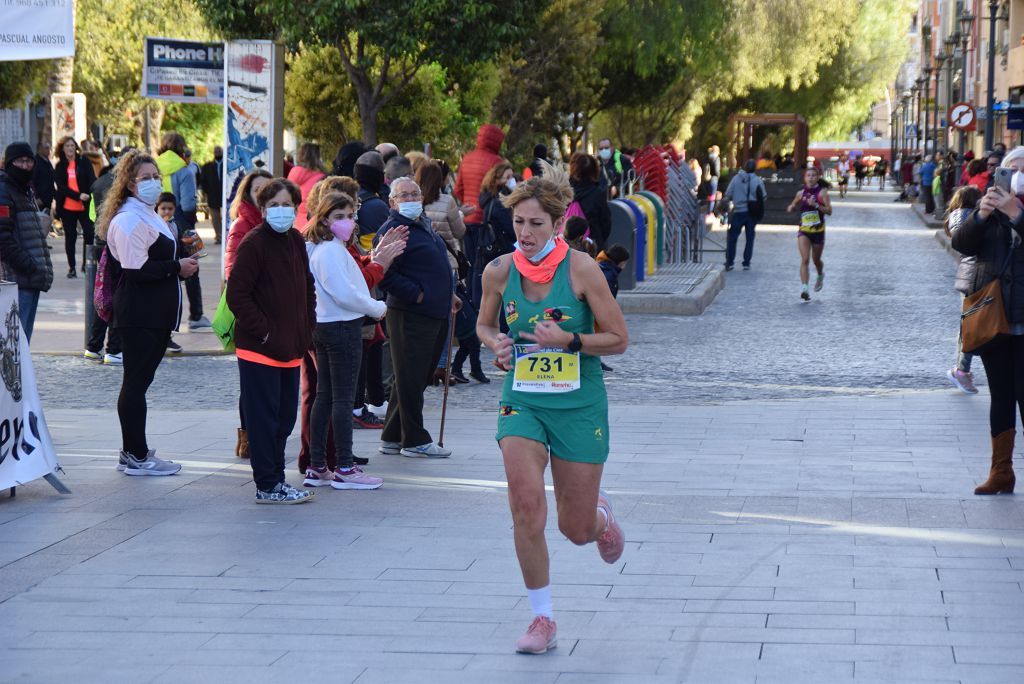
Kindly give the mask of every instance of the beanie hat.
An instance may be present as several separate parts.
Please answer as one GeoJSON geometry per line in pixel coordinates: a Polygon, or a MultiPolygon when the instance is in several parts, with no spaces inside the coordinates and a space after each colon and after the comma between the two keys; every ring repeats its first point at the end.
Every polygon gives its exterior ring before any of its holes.
{"type": "Polygon", "coordinates": [[[30,145],[26,142],[15,142],[7,146],[4,155],[4,168],[9,169],[13,164],[14,160],[25,157],[35,160],[35,154],[30,145]]]}
{"type": "Polygon", "coordinates": [[[544,144],[537,144],[534,148],[534,157],[542,159],[546,159],[548,155],[548,147],[544,144]]]}

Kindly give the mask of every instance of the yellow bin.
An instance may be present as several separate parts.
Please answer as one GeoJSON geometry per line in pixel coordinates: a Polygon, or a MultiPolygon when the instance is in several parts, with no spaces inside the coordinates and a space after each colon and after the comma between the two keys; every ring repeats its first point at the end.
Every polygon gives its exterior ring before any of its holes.
{"type": "Polygon", "coordinates": [[[643,195],[634,194],[627,197],[627,199],[635,203],[645,213],[646,219],[647,236],[646,251],[646,271],[647,275],[652,275],[656,272],[657,262],[657,232],[658,220],[657,209],[651,200],[643,195]]]}

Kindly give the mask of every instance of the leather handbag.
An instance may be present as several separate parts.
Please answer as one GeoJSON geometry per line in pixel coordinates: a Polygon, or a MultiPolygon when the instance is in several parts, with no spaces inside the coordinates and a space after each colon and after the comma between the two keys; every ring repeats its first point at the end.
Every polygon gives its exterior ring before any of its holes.
{"type": "Polygon", "coordinates": [[[1001,273],[985,286],[964,299],[961,317],[961,336],[962,350],[966,353],[979,353],[983,347],[1001,335],[1008,335],[1010,331],[1002,295],[1002,279],[1013,256],[1012,248],[1001,273]]]}

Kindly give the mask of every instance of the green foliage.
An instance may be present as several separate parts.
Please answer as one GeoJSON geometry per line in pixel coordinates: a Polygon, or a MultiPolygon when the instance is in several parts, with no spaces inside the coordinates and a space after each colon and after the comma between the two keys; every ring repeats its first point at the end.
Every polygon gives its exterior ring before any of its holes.
{"type": "Polygon", "coordinates": [[[54,64],[54,60],[33,60],[31,61],[6,61],[0,62],[0,108],[23,106],[25,97],[44,88],[47,75],[54,64]]]}
{"type": "Polygon", "coordinates": [[[299,4],[291,0],[194,0],[213,27],[228,35],[250,35],[253,31],[278,37],[297,50],[301,43],[335,46],[356,96],[364,141],[377,142],[379,117],[384,107],[412,85],[420,70],[432,63],[446,69],[459,69],[488,61],[503,47],[516,40],[531,28],[534,15],[544,0],[506,0],[502,2],[485,2],[481,0],[416,0],[404,3],[391,0],[306,0],[299,4]]]}
{"type": "Polygon", "coordinates": [[[102,124],[109,133],[126,133],[134,145],[142,142],[144,106],[149,103],[157,121],[163,117],[164,101],[148,100],[140,96],[145,36],[183,37],[192,40],[207,40],[213,38],[191,0],[119,0],[115,3],[108,0],[78,0],[76,32],[77,49],[74,78],[74,90],[86,94],[89,122],[102,124]]]}
{"type": "Polygon", "coordinates": [[[161,127],[162,131],[175,130],[184,136],[193,154],[193,160],[200,165],[212,158],[214,146],[223,144],[224,135],[223,116],[224,118],[223,106],[210,104],[186,104],[173,102],[167,104],[166,111],[161,127]]]}

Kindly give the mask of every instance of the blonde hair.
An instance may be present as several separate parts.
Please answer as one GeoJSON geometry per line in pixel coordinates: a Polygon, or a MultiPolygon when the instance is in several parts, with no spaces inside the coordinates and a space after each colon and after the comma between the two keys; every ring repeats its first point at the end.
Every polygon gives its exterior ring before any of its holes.
{"type": "MultiPolygon", "coordinates": [[[[328,192],[320,196],[316,211],[311,215],[310,220],[306,227],[306,240],[314,244],[335,239],[329,227],[323,224],[332,211],[349,207],[356,208],[355,200],[349,195],[341,192],[328,192]]],[[[353,238],[358,234],[353,231],[353,238]]]]}
{"type": "Polygon", "coordinates": [[[114,178],[112,185],[103,202],[98,208],[98,217],[96,223],[96,236],[105,241],[112,219],[125,203],[132,193],[129,187],[134,181],[140,167],[145,164],[150,164],[158,168],[153,157],[146,153],[138,150],[133,150],[121,156],[113,170],[114,178]]]}
{"type": "Polygon", "coordinates": [[[417,150],[413,150],[406,153],[404,156],[410,163],[413,175],[416,175],[417,172],[422,165],[429,160],[425,153],[417,150]]]}
{"type": "Polygon", "coordinates": [[[534,176],[520,184],[508,195],[500,199],[506,208],[512,209],[521,202],[531,199],[536,199],[544,212],[550,215],[554,224],[563,218],[569,205],[573,200],[574,194],[568,175],[562,168],[554,166],[541,160],[542,175],[534,176]]]}
{"type": "Polygon", "coordinates": [[[266,178],[272,180],[274,177],[268,170],[256,168],[245,175],[239,185],[229,210],[229,218],[234,219],[239,218],[241,203],[246,202],[254,206],[256,205],[255,198],[251,197],[251,190],[253,182],[257,178],[266,178]]]}
{"type": "Polygon", "coordinates": [[[330,175],[320,180],[311,188],[306,199],[307,207],[307,218],[311,218],[316,213],[318,204],[325,195],[332,192],[342,192],[353,198],[358,206],[359,183],[354,179],[347,176],[330,175]]]}

